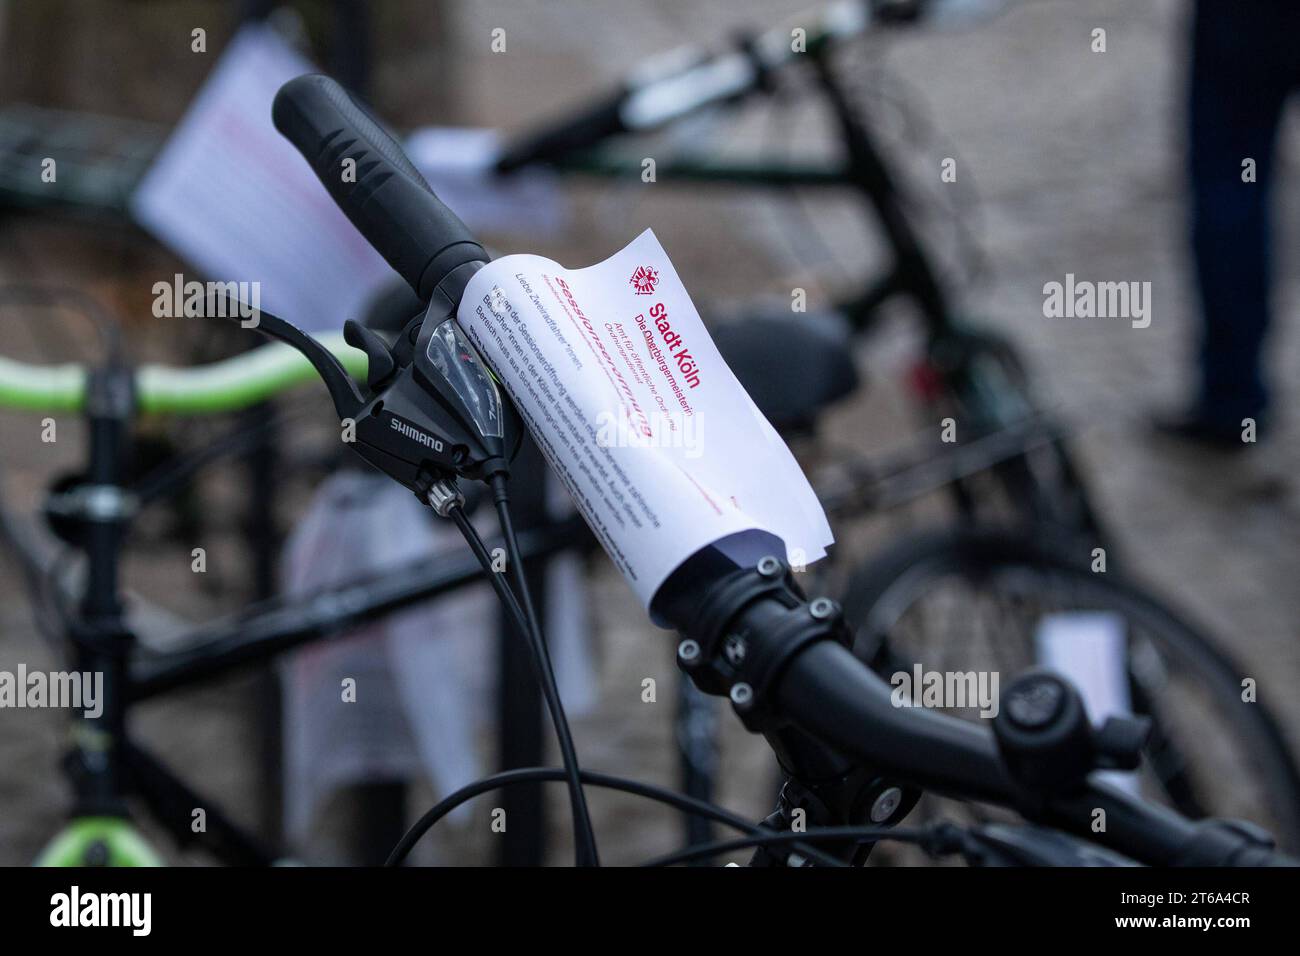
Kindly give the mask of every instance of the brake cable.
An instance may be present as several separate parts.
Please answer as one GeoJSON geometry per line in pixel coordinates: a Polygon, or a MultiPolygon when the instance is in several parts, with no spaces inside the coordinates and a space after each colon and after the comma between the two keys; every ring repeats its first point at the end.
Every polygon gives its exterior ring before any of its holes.
{"type": "MultiPolygon", "coordinates": [[[[405,860],[419,840],[441,820],[457,808],[478,796],[497,789],[530,783],[562,781],[565,772],[558,768],[524,768],[493,774],[466,785],[444,798],[422,816],[403,836],[387,859],[385,866],[398,866],[405,860]]],[[[776,832],[750,821],[715,804],[655,785],[618,776],[582,769],[580,776],[585,786],[624,792],[685,811],[707,817],[751,835],[770,834],[776,832]]],[[[847,866],[844,862],[814,847],[800,843],[795,846],[805,857],[823,865],[837,867],[847,866]]]]}
{"type": "MultiPolygon", "coordinates": [[[[575,835],[575,861],[580,865],[600,865],[582,785],[575,747],[523,571],[518,544],[508,513],[506,482],[509,470],[508,434],[522,428],[509,405],[503,403],[492,375],[457,324],[447,301],[436,295],[425,316],[412,321],[394,347],[352,319],[344,325],[345,340],[368,355],[367,397],[329,350],[288,322],[267,312],[260,313],[257,330],[294,347],[307,358],[326,385],[343,429],[343,440],[362,458],[410,490],[441,517],[452,520],[466,540],[505,609],[525,639],[557,736],[569,785],[575,835]],[[489,553],[462,509],[466,500],[455,483],[459,476],[486,482],[494,491],[508,554],[523,604],[492,565],[489,553]]],[[[483,264],[472,262],[455,270],[463,282],[483,264]]]]}

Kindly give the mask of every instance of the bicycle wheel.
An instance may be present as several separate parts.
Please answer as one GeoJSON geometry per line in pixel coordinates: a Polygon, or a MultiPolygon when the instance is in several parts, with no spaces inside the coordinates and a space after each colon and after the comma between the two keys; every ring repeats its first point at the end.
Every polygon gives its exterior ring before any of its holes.
{"type": "MultiPolygon", "coordinates": [[[[1244,702],[1242,683],[1247,674],[1205,636],[1151,596],[1111,573],[1094,573],[1089,565],[1048,535],[994,529],[958,528],[915,536],[857,569],[843,602],[847,620],[855,627],[855,652],[886,678],[919,664],[929,671],[991,671],[1008,679],[1036,663],[1036,635],[1047,614],[1105,611],[1121,620],[1128,696],[1133,712],[1151,718],[1153,730],[1136,783],[1145,797],[1161,801],[1192,817],[1219,816],[1251,821],[1266,827],[1286,850],[1300,849],[1300,773],[1274,717],[1262,700],[1244,702]]],[[[978,720],[978,708],[968,707],[950,712],[978,720]]],[[[1271,689],[1260,687],[1260,699],[1271,689]]]]}

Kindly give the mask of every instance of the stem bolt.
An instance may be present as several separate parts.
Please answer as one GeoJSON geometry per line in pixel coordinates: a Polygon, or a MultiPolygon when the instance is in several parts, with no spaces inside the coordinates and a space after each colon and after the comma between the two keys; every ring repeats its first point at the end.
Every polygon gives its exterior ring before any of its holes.
{"type": "Polygon", "coordinates": [[[776,558],[772,556],[765,556],[758,561],[757,568],[759,574],[767,578],[774,578],[779,577],[782,571],[782,563],[776,558]]]}
{"type": "Polygon", "coordinates": [[[684,665],[688,667],[692,666],[699,661],[701,654],[701,648],[698,642],[692,639],[685,639],[678,645],[677,652],[678,660],[684,665]]]}
{"type": "Polygon", "coordinates": [[[870,810],[870,818],[873,823],[885,823],[898,809],[902,800],[902,792],[900,788],[892,786],[882,791],[876,798],[870,810]]]}
{"type": "Polygon", "coordinates": [[[731,687],[729,695],[730,699],[735,707],[740,710],[746,710],[752,705],[754,698],[754,693],[750,684],[743,682],[738,682],[731,687]]]}
{"type": "Polygon", "coordinates": [[[819,620],[827,620],[835,616],[838,610],[837,604],[830,599],[823,597],[812,601],[809,606],[809,611],[813,618],[819,620]]]}

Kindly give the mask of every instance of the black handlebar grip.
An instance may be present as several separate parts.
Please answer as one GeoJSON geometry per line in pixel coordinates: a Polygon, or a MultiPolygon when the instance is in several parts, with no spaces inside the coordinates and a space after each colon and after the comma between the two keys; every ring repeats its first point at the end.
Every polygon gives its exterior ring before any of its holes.
{"type": "Polygon", "coordinates": [[[275,97],[272,112],[274,125],[302,154],[333,199],[357,229],[424,301],[428,301],[441,279],[466,262],[486,262],[490,258],[461,220],[439,199],[396,142],[337,82],[325,75],[302,75],[284,84],[275,97]]]}
{"type": "Polygon", "coordinates": [[[496,168],[498,173],[508,173],[528,165],[550,162],[562,158],[569,153],[596,145],[607,138],[628,131],[620,112],[628,94],[621,89],[586,108],[579,114],[548,127],[541,128],[525,135],[515,143],[507,145],[498,160],[496,168]]]}

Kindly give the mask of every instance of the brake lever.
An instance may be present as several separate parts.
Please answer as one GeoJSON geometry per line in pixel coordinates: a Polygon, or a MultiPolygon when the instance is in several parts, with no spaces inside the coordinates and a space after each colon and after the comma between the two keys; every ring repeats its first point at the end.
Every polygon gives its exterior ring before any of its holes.
{"type": "Polygon", "coordinates": [[[411,327],[414,348],[391,348],[378,335],[351,319],[345,325],[345,341],[368,355],[367,396],[358,387],[341,363],[313,338],[284,319],[262,312],[258,328],[263,334],[290,345],[306,357],[326,385],[343,428],[343,438],[359,456],[428,502],[435,485],[460,476],[482,481],[509,471],[506,437],[520,426],[512,417],[508,427],[506,406],[486,365],[460,329],[447,303],[436,296],[421,322],[411,327]]]}
{"type": "Polygon", "coordinates": [[[330,395],[340,420],[356,417],[365,400],[352,378],[333,354],[316,340],[285,320],[266,312],[259,312],[257,329],[266,335],[293,347],[309,361],[324,383],[330,395]]]}

